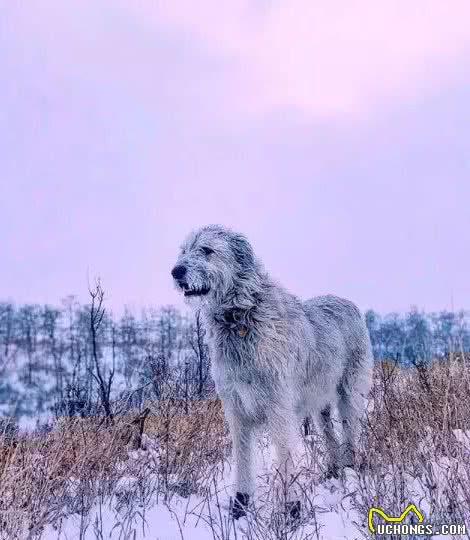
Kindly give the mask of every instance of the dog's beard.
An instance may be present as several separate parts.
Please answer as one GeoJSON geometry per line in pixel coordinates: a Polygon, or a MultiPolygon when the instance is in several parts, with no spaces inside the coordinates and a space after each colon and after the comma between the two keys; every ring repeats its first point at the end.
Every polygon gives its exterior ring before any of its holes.
{"type": "Polygon", "coordinates": [[[189,276],[189,279],[179,282],[179,287],[181,291],[186,298],[197,297],[202,297],[207,295],[211,290],[211,285],[208,279],[204,276],[197,276],[189,276]]]}
{"type": "Polygon", "coordinates": [[[194,270],[189,272],[185,280],[176,283],[177,288],[184,298],[185,304],[193,308],[198,309],[205,305],[216,303],[220,302],[220,298],[224,296],[229,289],[230,277],[227,273],[217,272],[210,274],[207,272],[194,272],[194,270]]]}
{"type": "Polygon", "coordinates": [[[203,279],[202,276],[197,276],[196,279],[190,279],[186,281],[179,282],[177,286],[179,290],[183,295],[186,304],[190,306],[199,306],[204,303],[207,298],[211,293],[211,285],[209,284],[207,279],[203,279]]]}
{"type": "Polygon", "coordinates": [[[201,283],[196,285],[188,285],[184,288],[182,290],[185,303],[191,308],[198,309],[205,305],[209,303],[212,296],[212,290],[211,286],[205,283],[201,283]]]}
{"type": "Polygon", "coordinates": [[[201,308],[202,306],[207,305],[210,301],[209,296],[210,292],[209,294],[205,295],[184,296],[184,300],[185,304],[191,308],[196,310],[201,308]]]}

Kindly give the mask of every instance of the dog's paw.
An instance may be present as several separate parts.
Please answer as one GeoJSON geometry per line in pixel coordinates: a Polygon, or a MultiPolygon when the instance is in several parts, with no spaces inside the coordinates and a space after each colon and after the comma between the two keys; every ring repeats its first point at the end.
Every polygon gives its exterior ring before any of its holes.
{"type": "Polygon", "coordinates": [[[301,517],[301,503],[299,500],[295,501],[286,502],[286,509],[287,519],[290,523],[294,524],[299,522],[301,517]]]}
{"type": "Polygon", "coordinates": [[[330,464],[329,464],[324,476],[324,480],[338,479],[340,475],[340,469],[338,465],[334,463],[330,464]]]}
{"type": "Polygon", "coordinates": [[[237,492],[234,500],[232,505],[230,515],[235,520],[241,519],[239,518],[246,516],[246,510],[249,503],[249,494],[237,492]]]}

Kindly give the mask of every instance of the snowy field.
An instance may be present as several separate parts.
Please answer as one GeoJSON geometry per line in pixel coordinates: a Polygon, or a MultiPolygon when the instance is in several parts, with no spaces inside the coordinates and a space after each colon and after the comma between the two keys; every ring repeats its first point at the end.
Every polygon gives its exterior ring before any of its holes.
{"type": "MultiPolygon", "coordinates": [[[[158,458],[155,444],[146,437],[144,442],[147,450],[129,451],[129,459],[139,465],[140,479],[130,476],[121,478],[112,497],[98,498],[86,515],[71,515],[46,528],[39,537],[44,540],[93,540],[97,539],[136,540],[228,540],[283,539],[296,540],[311,539],[334,540],[351,540],[371,537],[367,527],[367,491],[377,485],[377,477],[357,476],[350,468],[340,480],[322,480],[321,442],[312,435],[298,451],[307,451],[299,463],[297,483],[303,504],[303,516],[300,525],[294,529],[286,523],[279,509],[279,487],[282,491],[282,482],[275,474],[272,448],[265,436],[258,444],[256,458],[258,475],[256,499],[247,517],[234,522],[228,518],[233,475],[233,467],[230,461],[216,471],[211,480],[205,497],[192,495],[187,498],[174,493],[166,500],[150,487],[156,485],[149,476],[142,483],[142,467],[158,458]]],[[[442,459],[426,465],[440,484],[436,491],[445,491],[447,487],[446,479],[462,458],[470,463],[470,436],[456,429],[455,438],[463,451],[457,460],[442,459]]],[[[405,476],[404,494],[414,493],[415,501],[425,515],[430,516],[430,508],[421,477],[405,476]]],[[[388,474],[382,474],[386,482],[390,482],[390,492],[394,481],[403,479],[395,478],[392,465],[388,474]]],[[[433,442],[424,437],[420,450],[425,456],[433,442]]],[[[466,538],[469,536],[455,536],[454,538],[466,538]]],[[[384,509],[388,505],[384,499],[384,509]]]]}
{"type": "MultiPolygon", "coordinates": [[[[428,522],[470,524],[470,357],[456,353],[413,367],[404,367],[393,361],[375,362],[373,384],[357,457],[363,468],[358,474],[349,469],[342,479],[324,481],[324,443],[318,435],[311,435],[301,444],[295,485],[302,503],[302,518],[296,529],[286,522],[281,501],[283,484],[273,466],[273,450],[264,435],[257,448],[257,494],[247,516],[235,523],[228,517],[234,477],[231,444],[221,405],[214,397],[191,399],[208,371],[207,355],[198,346],[202,338],[197,327],[185,326],[172,311],[166,316],[148,320],[137,333],[139,340],[128,345],[124,337],[110,396],[114,422],[104,415],[95,375],[100,364],[110,377],[109,346],[100,358],[91,357],[88,338],[78,347],[81,326],[65,332],[73,337],[69,360],[84,360],[81,379],[68,390],[81,390],[77,395],[56,391],[65,370],[55,369],[46,353],[53,344],[45,342],[38,356],[17,355],[17,347],[10,350],[11,361],[4,366],[3,393],[11,398],[0,427],[0,540],[136,540],[140,539],[161,540],[355,540],[372,537],[367,527],[368,509],[378,506],[392,516],[399,516],[411,502],[417,506],[428,522]],[[128,428],[135,415],[148,406],[151,410],[144,429],[144,447],[140,450],[130,449],[128,428]],[[97,405],[94,411],[74,408],[91,387],[89,400],[97,405]],[[150,327],[152,336],[159,327],[166,339],[150,340],[145,337],[150,327]],[[15,411],[20,430],[5,424],[15,411]],[[166,350],[169,360],[162,363],[161,350],[166,350]]],[[[135,329],[129,321],[122,327],[132,334],[135,329]]],[[[397,536],[381,537],[398,540],[397,536]]]]}
{"type": "MultiPolygon", "coordinates": [[[[88,516],[70,516],[54,527],[49,526],[41,537],[45,540],[93,540],[97,538],[124,539],[180,540],[184,539],[193,540],[274,538],[306,539],[313,538],[332,540],[364,538],[357,529],[366,521],[353,507],[351,500],[356,484],[355,474],[349,470],[345,481],[335,480],[319,481],[318,485],[310,485],[304,494],[308,501],[304,506],[305,514],[300,525],[295,529],[286,526],[283,536],[277,536],[283,526],[282,516],[266,498],[273,498],[274,469],[272,449],[265,438],[258,446],[257,462],[258,472],[258,484],[255,503],[247,517],[234,522],[229,519],[230,495],[232,487],[233,468],[230,462],[216,477],[207,498],[193,496],[185,498],[174,494],[169,505],[155,495],[154,500],[137,503],[141,495],[135,478],[121,479],[120,487],[115,496],[105,501],[97,502],[91,509],[88,516]],[[268,530],[267,523],[272,523],[272,531],[268,530]]],[[[145,451],[131,452],[131,459],[138,461],[148,459],[145,451]]]]}

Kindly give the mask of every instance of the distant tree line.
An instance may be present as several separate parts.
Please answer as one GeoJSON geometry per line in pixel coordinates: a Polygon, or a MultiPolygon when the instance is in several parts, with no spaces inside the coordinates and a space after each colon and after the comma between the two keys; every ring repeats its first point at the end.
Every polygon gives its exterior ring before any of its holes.
{"type": "Polygon", "coordinates": [[[9,302],[0,302],[0,415],[23,417],[75,415],[85,416],[104,413],[109,417],[129,409],[142,407],[146,399],[164,399],[168,396],[182,400],[202,399],[213,392],[213,385],[209,374],[210,362],[200,317],[183,315],[171,306],[158,309],[144,309],[138,318],[127,309],[118,320],[106,311],[103,292],[99,284],[90,292],[91,300],[88,305],[80,305],[72,296],[64,300],[60,309],[46,305],[28,305],[16,306],[9,302]]]}
{"type": "MultiPolygon", "coordinates": [[[[80,305],[72,296],[64,300],[60,308],[43,305],[15,305],[9,302],[0,302],[0,416],[29,417],[104,414],[111,419],[116,414],[132,408],[142,408],[147,399],[176,399],[186,401],[207,398],[214,390],[210,375],[210,360],[200,317],[181,313],[173,307],[143,310],[138,317],[127,309],[119,319],[106,311],[103,292],[99,284],[90,293],[90,304],[80,305]]],[[[382,316],[371,310],[365,314],[376,360],[392,359],[405,365],[444,357],[451,351],[470,351],[469,316],[464,312],[454,313],[445,311],[427,314],[414,309],[405,315],[393,314],[382,316]]]]}
{"type": "Polygon", "coordinates": [[[470,334],[469,313],[464,311],[456,312],[443,311],[427,314],[414,308],[404,315],[393,313],[383,316],[372,310],[367,311],[365,315],[372,343],[375,360],[394,360],[404,365],[428,362],[432,359],[447,357],[450,352],[459,353],[466,353],[470,351],[470,334]]]}

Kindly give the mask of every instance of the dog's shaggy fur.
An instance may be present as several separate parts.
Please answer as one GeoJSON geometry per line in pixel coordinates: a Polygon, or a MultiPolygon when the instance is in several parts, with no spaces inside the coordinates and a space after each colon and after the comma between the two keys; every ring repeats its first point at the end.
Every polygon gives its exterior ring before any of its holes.
{"type": "MultiPolygon", "coordinates": [[[[329,475],[337,475],[340,467],[354,466],[354,449],[371,381],[372,359],[369,335],[363,318],[354,303],[331,295],[314,298],[303,302],[274,282],[263,269],[246,237],[221,226],[211,225],[192,233],[183,245],[176,265],[172,272],[177,286],[191,305],[201,310],[207,328],[212,361],[212,373],[231,433],[236,464],[236,494],[234,518],[244,514],[244,507],[254,490],[254,477],[252,451],[254,429],[266,424],[276,448],[278,461],[291,475],[294,449],[300,433],[299,422],[306,418],[316,419],[322,428],[329,451],[329,475]],[[343,424],[344,444],[338,445],[330,413],[336,406],[343,424]]],[[[299,503],[291,501],[291,510],[297,515],[299,503]]]]}

